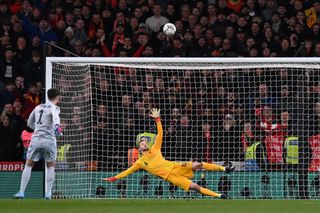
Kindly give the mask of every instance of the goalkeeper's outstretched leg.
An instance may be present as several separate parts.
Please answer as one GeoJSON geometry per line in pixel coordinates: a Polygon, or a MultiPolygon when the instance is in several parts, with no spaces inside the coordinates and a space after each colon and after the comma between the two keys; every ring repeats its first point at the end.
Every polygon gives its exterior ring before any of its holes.
{"type": "MultiPolygon", "coordinates": [[[[203,169],[209,171],[224,171],[227,173],[229,173],[235,169],[235,167],[233,166],[229,166],[225,167],[214,164],[212,164],[204,162],[193,162],[192,165],[192,170],[195,171],[203,169]]],[[[197,184],[192,182],[190,185],[189,189],[197,191],[202,194],[205,195],[213,197],[218,197],[223,199],[227,199],[229,198],[227,195],[223,194],[219,194],[206,188],[202,187],[197,184]]]]}
{"type": "Polygon", "coordinates": [[[212,164],[204,162],[193,162],[192,165],[192,170],[195,171],[203,169],[209,171],[225,171],[227,174],[233,171],[234,171],[235,167],[233,166],[228,166],[226,167],[220,166],[216,164],[212,164]]]}
{"type": "Polygon", "coordinates": [[[223,199],[228,199],[229,197],[227,195],[223,194],[219,194],[206,188],[202,187],[197,184],[192,182],[189,189],[192,190],[198,191],[200,193],[204,195],[210,196],[213,197],[217,197],[223,199]]]}

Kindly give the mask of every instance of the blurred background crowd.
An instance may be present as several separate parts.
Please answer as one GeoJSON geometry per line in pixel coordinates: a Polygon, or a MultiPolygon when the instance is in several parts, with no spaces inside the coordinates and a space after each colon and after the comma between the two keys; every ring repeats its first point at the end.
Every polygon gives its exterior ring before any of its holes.
{"type": "MultiPolygon", "coordinates": [[[[0,0],[0,136],[0,161],[15,161],[23,159],[23,145],[20,138],[25,122],[33,108],[44,100],[43,90],[44,82],[44,56],[128,57],[315,57],[320,56],[320,2],[297,0],[284,1],[270,0],[239,0],[235,1],[223,0],[195,0],[191,1],[151,0],[25,0],[0,0]],[[169,22],[174,23],[177,29],[176,34],[171,37],[166,36],[161,29],[164,24],[169,22]]],[[[121,141],[122,145],[111,144],[114,149],[97,148],[102,152],[108,152],[103,156],[116,155],[124,155],[129,146],[125,138],[133,138],[136,133],[144,131],[154,124],[145,116],[149,107],[158,106],[165,110],[164,114],[166,145],[169,154],[177,153],[168,157],[174,160],[244,160],[246,147],[251,144],[250,139],[264,141],[266,150],[268,141],[280,141],[301,125],[309,132],[308,136],[319,135],[320,95],[319,70],[298,70],[282,68],[284,69],[271,69],[226,70],[197,72],[189,70],[179,73],[156,72],[137,69],[107,72],[107,78],[96,77],[96,94],[101,94],[97,99],[95,116],[100,117],[95,128],[96,134],[111,141],[121,141]],[[301,103],[307,104],[308,112],[301,111],[301,103]],[[300,97],[306,91],[309,97],[300,97]],[[307,117],[298,117],[303,114],[307,117]],[[108,102],[102,100],[113,100],[108,102]]],[[[280,162],[285,161],[277,146],[274,153],[269,152],[269,161],[280,162]]],[[[97,147],[103,147],[104,141],[97,140],[97,147]]],[[[74,116],[72,122],[79,122],[81,118],[74,116]]]]}

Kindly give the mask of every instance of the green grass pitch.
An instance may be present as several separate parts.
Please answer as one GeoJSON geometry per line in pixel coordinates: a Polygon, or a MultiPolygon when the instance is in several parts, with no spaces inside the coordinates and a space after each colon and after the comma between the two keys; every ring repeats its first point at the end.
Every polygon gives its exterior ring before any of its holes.
{"type": "Polygon", "coordinates": [[[27,199],[25,200],[0,200],[0,212],[3,213],[59,213],[110,213],[124,213],[128,212],[135,213],[158,213],[162,212],[171,213],[203,213],[207,212],[214,213],[265,213],[313,213],[320,212],[320,201],[312,200],[128,200],[48,200],[27,199]]]}

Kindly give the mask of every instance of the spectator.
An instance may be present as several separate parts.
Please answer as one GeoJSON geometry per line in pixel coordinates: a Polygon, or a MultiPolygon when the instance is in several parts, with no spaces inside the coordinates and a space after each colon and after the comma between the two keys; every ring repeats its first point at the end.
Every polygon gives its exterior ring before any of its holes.
{"type": "Polygon", "coordinates": [[[165,89],[165,84],[163,78],[159,77],[160,78],[156,78],[154,82],[154,89],[152,94],[153,96],[154,103],[157,105],[162,105],[164,106],[160,108],[165,108],[164,103],[163,104],[161,100],[164,100],[165,98],[166,93],[165,89]]]}
{"type": "Polygon", "coordinates": [[[195,132],[190,120],[189,116],[185,115],[180,116],[180,121],[178,121],[178,124],[176,128],[174,142],[170,145],[170,153],[175,155],[169,157],[171,158],[175,158],[176,161],[181,161],[184,159],[190,160],[194,159],[195,160],[197,155],[199,154],[198,151],[192,154],[193,153],[188,151],[191,150],[196,150],[197,144],[198,146],[195,136],[195,132]]]}
{"type": "MultiPolygon", "coordinates": [[[[104,27],[103,20],[100,14],[98,13],[94,13],[92,16],[91,21],[88,28],[88,37],[89,39],[93,39],[95,35],[96,30],[100,28],[101,29],[105,28],[104,27]]],[[[72,17],[72,14],[71,15],[72,17]]],[[[72,18],[73,20],[73,17],[72,18]]]]}
{"type": "Polygon", "coordinates": [[[187,55],[186,48],[180,36],[174,36],[172,40],[172,43],[168,43],[163,52],[163,56],[166,55],[173,57],[186,57],[187,55]]]}
{"type": "Polygon", "coordinates": [[[15,100],[17,100],[21,101],[23,98],[23,94],[25,94],[26,90],[24,84],[25,86],[24,79],[24,78],[20,76],[17,76],[15,80],[15,86],[14,90],[15,100]]]}
{"type": "Polygon", "coordinates": [[[0,3],[0,20],[9,20],[11,15],[11,13],[8,9],[8,4],[7,6],[6,2],[2,1],[0,3]]]}
{"type": "Polygon", "coordinates": [[[231,42],[229,39],[224,39],[222,43],[222,47],[220,56],[227,57],[235,57],[236,55],[236,51],[235,53],[232,49],[231,42]]]}
{"type": "Polygon", "coordinates": [[[229,92],[227,95],[227,96],[224,101],[224,103],[219,110],[220,114],[224,116],[228,114],[232,114],[236,116],[236,118],[240,118],[239,117],[243,110],[241,109],[242,107],[238,102],[236,98],[236,94],[233,92],[229,92]]]}
{"type": "Polygon", "coordinates": [[[13,22],[12,27],[12,32],[10,34],[11,39],[15,44],[16,42],[17,41],[19,37],[23,37],[26,38],[27,36],[25,31],[27,30],[25,29],[24,29],[18,17],[13,15],[11,21],[13,22]],[[13,19],[17,18],[16,19],[16,20],[13,19]]]}
{"type": "Polygon", "coordinates": [[[161,29],[159,28],[170,21],[165,17],[161,15],[161,6],[159,4],[155,4],[153,7],[153,16],[148,18],[146,21],[146,23],[148,30],[151,34],[153,32],[157,32],[161,29]]]}
{"type": "Polygon", "coordinates": [[[239,54],[245,55],[246,49],[246,45],[245,32],[241,29],[243,28],[238,28],[238,30],[236,32],[236,49],[239,54]]]}
{"type": "Polygon", "coordinates": [[[22,115],[23,119],[27,120],[29,116],[29,115],[35,107],[41,103],[41,98],[40,96],[36,94],[36,84],[35,83],[31,84],[30,84],[28,88],[28,92],[22,96],[25,98],[22,100],[23,106],[22,111],[22,115]]]}
{"type": "Polygon", "coordinates": [[[115,29],[113,33],[110,37],[109,44],[112,44],[111,48],[109,47],[111,50],[113,55],[115,55],[117,50],[118,45],[123,45],[124,43],[124,26],[122,22],[118,22],[115,29]]]}
{"type": "Polygon", "coordinates": [[[75,27],[73,31],[73,37],[75,40],[79,40],[84,43],[87,39],[87,35],[85,29],[85,24],[84,20],[79,18],[76,22],[75,25],[75,27]]]}
{"type": "Polygon", "coordinates": [[[189,56],[200,57],[209,57],[211,53],[210,54],[210,49],[208,47],[207,42],[205,37],[200,37],[198,40],[198,42],[193,49],[192,49],[190,54],[189,55],[189,56]]]}
{"type": "Polygon", "coordinates": [[[273,13],[271,20],[272,30],[277,34],[284,37],[286,32],[284,20],[281,20],[280,15],[278,12],[274,12],[276,13],[273,13]]]}
{"type": "MultiPolygon", "coordinates": [[[[9,118],[10,124],[11,127],[17,131],[15,132],[21,132],[24,125],[24,121],[18,113],[17,115],[16,112],[16,108],[19,107],[19,104],[21,107],[21,103],[19,101],[15,101],[14,105],[10,103],[8,103],[6,104],[2,113],[1,116],[3,119],[6,115],[9,118]]],[[[19,109],[18,112],[19,113],[19,109]]]]}
{"type": "Polygon", "coordinates": [[[219,57],[221,54],[221,50],[220,52],[222,44],[222,39],[220,37],[216,36],[215,36],[213,40],[213,45],[211,55],[214,57],[219,57]]]}
{"type": "Polygon", "coordinates": [[[4,108],[1,114],[1,120],[3,120],[6,115],[7,117],[8,115],[9,121],[13,114],[13,105],[12,103],[8,103],[6,104],[5,104],[4,108]]]}
{"type": "Polygon", "coordinates": [[[74,24],[74,14],[73,14],[69,12],[67,12],[65,16],[66,27],[73,26],[74,24]]]}
{"type": "MultiPolygon", "coordinates": [[[[320,82],[317,80],[316,80],[319,76],[315,77],[313,78],[315,78],[311,86],[310,97],[311,104],[312,103],[314,103],[320,100],[320,82]]],[[[317,72],[314,74],[317,75],[317,72]]]]}
{"type": "MultiPolygon", "coordinates": [[[[93,99],[98,100],[114,100],[111,95],[111,86],[109,81],[103,77],[99,77],[98,79],[97,77],[97,90],[96,97],[93,99]]],[[[108,102],[108,108],[111,107],[112,107],[112,102],[108,102]]]]}
{"type": "Polygon", "coordinates": [[[193,28],[192,26],[193,30],[193,35],[195,39],[198,39],[203,36],[203,33],[204,31],[201,25],[202,24],[195,24],[193,28]]]}
{"type": "Polygon", "coordinates": [[[47,20],[48,19],[42,18],[40,21],[38,26],[34,26],[31,24],[27,13],[23,18],[23,26],[28,34],[31,38],[35,36],[39,36],[40,38],[41,43],[45,42],[46,41],[56,41],[58,40],[58,36],[57,35],[52,29],[50,25],[47,20]]]}
{"type": "Polygon", "coordinates": [[[1,60],[0,65],[0,80],[5,82],[11,80],[12,82],[19,73],[19,68],[18,63],[15,58],[14,55],[13,49],[9,48],[6,48],[4,54],[4,60],[1,60]]]}
{"type": "Polygon", "coordinates": [[[197,142],[199,143],[197,145],[198,153],[196,157],[196,158],[198,161],[207,162],[212,162],[212,150],[213,142],[212,127],[209,122],[204,122],[203,126],[202,124],[201,126],[201,130],[197,130],[200,132],[200,137],[199,137],[197,142]]]}
{"type": "Polygon", "coordinates": [[[272,16],[273,12],[275,12],[277,7],[276,2],[275,0],[268,0],[266,4],[266,10],[265,8],[262,12],[262,16],[264,20],[269,21],[270,21],[272,16]]]}
{"type": "Polygon", "coordinates": [[[290,93],[289,90],[288,85],[284,85],[280,87],[282,88],[281,89],[280,96],[277,101],[277,105],[278,105],[277,109],[279,110],[283,110],[287,109],[292,110],[294,109],[294,103],[293,98],[290,93]]]}
{"type": "Polygon", "coordinates": [[[124,41],[122,45],[120,45],[120,50],[125,50],[128,54],[129,57],[134,56],[132,57],[137,57],[141,56],[141,55],[144,50],[144,45],[146,45],[146,41],[143,41],[143,44],[136,47],[133,47],[132,41],[130,37],[129,36],[125,36],[124,39],[124,41]]]}
{"type": "Polygon", "coordinates": [[[14,110],[12,119],[13,121],[13,125],[14,125],[16,130],[18,131],[16,132],[21,132],[23,129],[25,125],[25,120],[22,118],[21,113],[22,106],[21,102],[16,100],[13,105],[13,110],[14,110]]]}
{"type": "Polygon", "coordinates": [[[39,82],[43,81],[44,77],[43,61],[41,59],[41,55],[37,50],[33,50],[31,56],[32,54],[31,60],[26,66],[24,70],[25,84],[25,85],[29,85],[30,83],[39,82]]]}
{"type": "Polygon", "coordinates": [[[312,172],[316,172],[319,170],[320,166],[319,155],[317,154],[319,149],[320,143],[320,101],[317,101],[314,105],[310,116],[308,122],[309,120],[308,126],[310,127],[309,130],[310,130],[309,135],[308,142],[311,150],[310,151],[311,155],[308,156],[311,161],[309,165],[309,171],[312,172]]]}
{"type": "Polygon", "coordinates": [[[317,43],[319,42],[320,26],[320,24],[319,23],[315,23],[312,27],[311,31],[312,29],[312,31],[310,35],[310,38],[317,43]]]}
{"type": "Polygon", "coordinates": [[[254,136],[252,126],[250,122],[250,121],[246,120],[248,121],[244,121],[244,129],[241,135],[241,139],[243,147],[243,152],[246,153],[247,147],[251,145],[255,142],[254,139],[255,139],[254,136]]]}
{"type": "Polygon", "coordinates": [[[255,104],[256,111],[257,110],[256,106],[260,107],[259,106],[263,107],[264,106],[270,106],[272,107],[275,103],[275,99],[274,101],[273,97],[270,97],[267,85],[265,83],[261,83],[258,88],[259,88],[257,94],[256,92],[256,97],[251,99],[251,107],[250,107],[252,110],[255,104]]]}
{"type": "Polygon", "coordinates": [[[270,27],[266,27],[264,30],[264,42],[266,46],[265,48],[267,47],[272,51],[277,51],[278,45],[278,44],[274,39],[274,37],[272,29],[270,27]]]}
{"type": "MultiPolygon", "coordinates": [[[[98,135],[96,136],[100,139],[101,143],[100,145],[102,145],[105,139],[104,137],[108,134],[104,134],[102,133],[107,133],[109,129],[108,123],[107,112],[107,108],[104,104],[100,103],[102,104],[98,104],[95,117],[96,117],[96,123],[93,127],[94,131],[96,131],[98,135]]],[[[74,109],[74,115],[78,115],[81,116],[81,113],[77,112],[75,112],[75,107],[74,109]]],[[[103,153],[99,153],[101,154],[97,156],[102,156],[105,154],[103,153]]],[[[103,150],[103,148],[101,146],[99,150],[103,150]]],[[[82,109],[79,106],[78,110],[82,109]]]]}
{"type": "Polygon", "coordinates": [[[10,47],[10,37],[8,36],[2,36],[0,40],[1,41],[1,45],[2,49],[0,52],[2,56],[4,54],[4,50],[8,47],[10,47]]]}
{"type": "Polygon", "coordinates": [[[301,56],[306,57],[312,57],[310,56],[314,55],[314,49],[312,41],[313,40],[307,39],[306,38],[303,50],[301,52],[301,56]]]}
{"type": "Polygon", "coordinates": [[[319,135],[320,133],[320,101],[317,101],[314,105],[314,109],[312,115],[311,113],[311,118],[309,119],[310,123],[308,124],[310,127],[310,131],[311,129],[310,135],[319,135]]]}
{"type": "Polygon", "coordinates": [[[155,53],[154,48],[151,47],[153,46],[146,46],[144,50],[145,51],[143,51],[141,56],[144,57],[155,57],[154,53],[154,51],[155,53]]]}
{"type": "Polygon", "coordinates": [[[289,40],[285,38],[283,40],[282,38],[281,45],[281,49],[279,55],[281,57],[288,57],[293,56],[293,53],[291,49],[289,40]]]}
{"type": "Polygon", "coordinates": [[[292,123],[292,119],[290,114],[288,110],[283,110],[280,115],[280,125],[279,123],[278,129],[280,129],[280,134],[282,134],[284,140],[289,136],[293,134],[295,134],[295,132],[293,132],[292,123]]]}
{"type": "Polygon", "coordinates": [[[133,109],[132,98],[130,95],[126,94],[121,97],[121,104],[117,110],[117,112],[115,118],[117,118],[117,124],[119,125],[118,128],[120,128],[120,131],[127,122],[127,116],[132,114],[133,113],[133,109]]]}
{"type": "Polygon", "coordinates": [[[5,104],[10,103],[12,104],[14,102],[15,98],[14,92],[15,86],[12,82],[7,82],[6,84],[6,88],[2,91],[0,93],[0,111],[1,113],[3,109],[5,105],[5,104]]]}
{"type": "Polygon", "coordinates": [[[31,52],[28,49],[26,39],[23,37],[19,37],[16,43],[16,48],[14,52],[15,52],[15,56],[16,60],[23,64],[27,63],[27,61],[30,57],[31,56],[31,52]]]}
{"type": "Polygon", "coordinates": [[[144,14],[143,14],[144,12],[142,8],[138,6],[134,9],[133,16],[138,19],[139,22],[144,22],[145,20],[144,14]]]}
{"type": "Polygon", "coordinates": [[[279,164],[283,163],[283,145],[282,147],[283,139],[282,134],[278,134],[277,127],[279,126],[275,123],[275,118],[271,113],[271,109],[267,106],[264,110],[262,119],[260,123],[260,128],[265,132],[261,132],[261,136],[264,135],[264,142],[265,144],[268,161],[271,164],[279,164]]]}
{"type": "Polygon", "coordinates": [[[261,41],[262,39],[262,35],[260,27],[260,24],[256,22],[253,22],[251,25],[250,32],[251,30],[250,35],[255,41],[261,41]]]}
{"type": "Polygon", "coordinates": [[[314,53],[315,51],[315,57],[320,57],[320,43],[317,43],[315,46],[314,53]]]}
{"type": "Polygon", "coordinates": [[[34,36],[31,41],[31,49],[29,50],[38,50],[38,52],[42,52],[41,51],[40,39],[39,36],[34,36]]]}
{"type": "Polygon", "coordinates": [[[1,161],[18,161],[22,159],[22,147],[19,140],[19,137],[13,126],[10,123],[9,116],[5,116],[1,119],[0,128],[1,139],[0,148],[1,156],[0,154],[1,161]]]}
{"type": "MultiPolygon", "coordinates": [[[[259,127],[268,134],[269,133],[271,134],[273,130],[277,129],[278,127],[276,119],[277,118],[273,115],[272,108],[268,106],[264,106],[262,109],[261,114],[256,114],[259,116],[260,120],[258,121],[259,123],[259,127]]],[[[257,113],[259,113],[258,111],[257,113]]]]}
{"type": "Polygon", "coordinates": [[[139,24],[139,20],[135,17],[131,17],[129,21],[129,27],[127,28],[128,36],[129,34],[132,38],[136,38],[137,35],[139,31],[140,26],[142,28],[146,28],[145,24],[141,23],[142,24],[139,24]]]}
{"type": "Polygon", "coordinates": [[[216,161],[238,161],[243,159],[243,155],[241,155],[242,151],[241,138],[241,132],[238,125],[236,124],[235,117],[231,114],[227,114],[223,119],[222,123],[218,127],[215,132],[214,140],[214,153],[216,153],[214,157],[216,161]]]}
{"type": "Polygon", "coordinates": [[[166,10],[165,14],[168,19],[171,23],[174,23],[177,19],[175,6],[173,4],[169,4],[166,6],[166,10]]]}

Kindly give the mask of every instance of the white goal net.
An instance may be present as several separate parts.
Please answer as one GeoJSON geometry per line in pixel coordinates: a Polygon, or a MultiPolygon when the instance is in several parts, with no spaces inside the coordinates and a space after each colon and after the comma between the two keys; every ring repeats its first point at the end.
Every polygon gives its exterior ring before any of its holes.
{"type": "Polygon", "coordinates": [[[59,154],[53,191],[55,198],[187,198],[210,199],[194,192],[186,192],[166,182],[143,171],[139,171],[123,179],[113,183],[106,183],[101,178],[113,176],[129,167],[137,158],[136,140],[138,135],[156,134],[156,124],[149,116],[150,108],[160,108],[164,134],[162,152],[165,159],[173,161],[194,161],[214,163],[221,165],[235,164],[237,170],[230,174],[219,172],[196,171],[193,181],[216,192],[224,193],[235,199],[320,199],[320,193],[320,124],[320,63],[312,59],[193,59],[154,59],[58,58],[47,58],[47,88],[54,87],[61,91],[62,97],[60,105],[63,136],[58,139],[59,154]]]}

